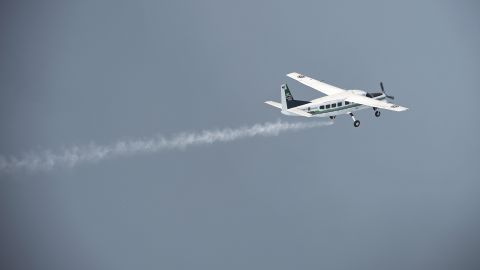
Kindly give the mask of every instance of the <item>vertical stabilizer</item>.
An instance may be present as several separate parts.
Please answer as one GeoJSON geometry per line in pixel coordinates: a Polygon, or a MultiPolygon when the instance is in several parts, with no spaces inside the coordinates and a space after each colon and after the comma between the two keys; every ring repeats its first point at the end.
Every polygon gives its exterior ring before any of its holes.
{"type": "Polygon", "coordinates": [[[288,101],[292,101],[294,100],[292,95],[289,89],[287,84],[282,84],[281,87],[281,97],[282,111],[286,111],[288,109],[287,102],[288,101]]]}

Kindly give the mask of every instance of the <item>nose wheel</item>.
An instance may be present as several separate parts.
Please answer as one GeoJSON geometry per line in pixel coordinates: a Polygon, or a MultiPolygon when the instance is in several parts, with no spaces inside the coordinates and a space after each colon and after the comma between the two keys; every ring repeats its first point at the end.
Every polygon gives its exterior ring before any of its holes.
{"type": "Polygon", "coordinates": [[[349,114],[354,122],[354,127],[359,127],[360,125],[360,121],[355,119],[354,115],[352,114],[354,113],[349,113],[349,114]]]}
{"type": "Polygon", "coordinates": [[[376,110],[375,112],[375,116],[378,117],[380,117],[381,114],[380,111],[376,110]]]}

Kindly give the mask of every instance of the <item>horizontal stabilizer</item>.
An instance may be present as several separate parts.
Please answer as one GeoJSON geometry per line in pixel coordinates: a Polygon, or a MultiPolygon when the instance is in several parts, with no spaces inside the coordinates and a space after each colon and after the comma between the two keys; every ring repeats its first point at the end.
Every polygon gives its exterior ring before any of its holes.
{"type": "Polygon", "coordinates": [[[280,103],[272,101],[266,101],[265,103],[274,107],[281,109],[282,107],[280,103]]]}

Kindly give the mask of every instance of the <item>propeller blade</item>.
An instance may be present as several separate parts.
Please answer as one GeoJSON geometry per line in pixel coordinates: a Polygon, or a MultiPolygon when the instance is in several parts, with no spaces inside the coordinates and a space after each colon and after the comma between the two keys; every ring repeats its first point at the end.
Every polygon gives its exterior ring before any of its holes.
{"type": "Polygon", "coordinates": [[[385,94],[386,97],[393,100],[394,98],[394,96],[387,95],[384,89],[383,82],[380,82],[381,91],[385,94]]]}

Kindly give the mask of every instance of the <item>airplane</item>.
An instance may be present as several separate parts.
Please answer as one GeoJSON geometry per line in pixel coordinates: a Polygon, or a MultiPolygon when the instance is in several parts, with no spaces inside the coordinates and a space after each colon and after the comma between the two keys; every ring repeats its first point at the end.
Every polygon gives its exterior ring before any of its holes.
{"type": "Polygon", "coordinates": [[[409,109],[389,102],[386,99],[394,100],[394,97],[386,94],[382,82],[380,82],[381,92],[375,92],[371,93],[360,90],[346,90],[306,76],[297,72],[293,72],[286,75],[289,77],[301,83],[325,94],[326,96],[309,101],[295,100],[287,84],[281,84],[281,103],[270,101],[264,103],[280,109],[282,114],[293,116],[314,117],[328,117],[333,120],[338,115],[350,115],[353,121],[354,127],[360,127],[360,121],[355,118],[352,112],[368,108],[373,108],[375,116],[379,117],[381,113],[378,109],[383,109],[400,112],[409,109]]]}

